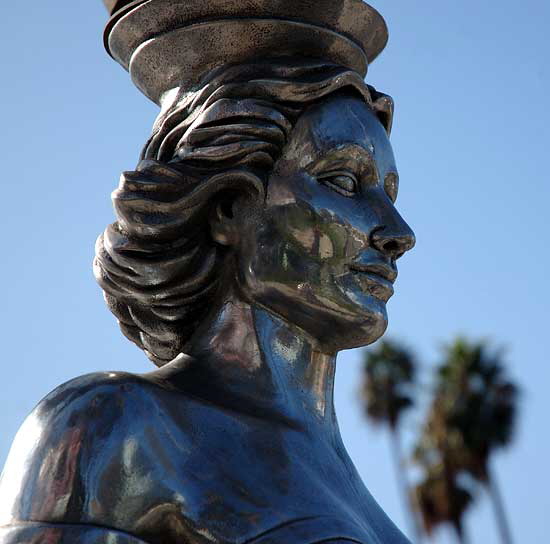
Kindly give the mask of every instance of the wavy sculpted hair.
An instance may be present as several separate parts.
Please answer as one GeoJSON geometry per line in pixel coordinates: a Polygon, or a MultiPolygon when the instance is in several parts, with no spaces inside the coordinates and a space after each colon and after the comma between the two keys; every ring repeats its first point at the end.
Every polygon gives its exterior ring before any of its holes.
{"type": "Polygon", "coordinates": [[[220,286],[220,273],[228,250],[212,240],[207,220],[216,197],[223,193],[248,192],[263,200],[268,178],[287,141],[297,118],[310,105],[337,91],[349,90],[359,94],[373,108],[389,133],[394,105],[390,99],[365,84],[358,73],[337,65],[314,61],[287,61],[223,67],[210,73],[195,92],[176,91],[164,106],[154,125],[152,135],[145,146],[136,170],[122,173],[119,188],[112,194],[117,219],[97,240],[94,273],[103,290],[108,307],[117,318],[124,335],[142,349],[155,364],[162,366],[180,354],[211,306],[220,286]]]}

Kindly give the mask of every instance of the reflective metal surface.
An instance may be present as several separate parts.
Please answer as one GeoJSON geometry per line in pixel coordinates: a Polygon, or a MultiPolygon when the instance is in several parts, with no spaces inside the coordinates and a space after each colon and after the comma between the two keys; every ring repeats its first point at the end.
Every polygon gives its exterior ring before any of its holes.
{"type": "Polygon", "coordinates": [[[368,66],[385,47],[388,37],[387,27],[383,19],[375,9],[360,0],[276,0],[259,0],[245,2],[238,0],[138,0],[132,2],[120,1],[113,7],[113,0],[107,0],[106,5],[113,15],[105,30],[105,45],[108,52],[130,73],[135,84],[143,93],[157,103],[161,101],[163,93],[182,84],[190,88],[196,88],[202,75],[212,69],[227,64],[296,56],[319,58],[337,63],[357,71],[364,77],[368,66]]]}
{"type": "Polygon", "coordinates": [[[300,544],[351,542],[363,544],[406,544],[407,540],[390,521],[362,483],[342,444],[332,400],[337,351],[370,343],[381,337],[387,325],[386,303],[392,295],[398,259],[414,246],[414,235],[394,206],[399,178],[388,137],[393,113],[392,99],[365,85],[358,73],[336,64],[307,58],[229,66],[204,76],[201,88],[190,94],[185,83],[167,98],[136,171],[124,172],[114,198],[117,221],[98,239],[95,274],[124,333],[161,368],[148,374],[101,373],[80,377],[58,388],[39,403],[16,437],[0,482],[0,543],[163,544],[201,543],[300,544]]]}
{"type": "Polygon", "coordinates": [[[110,14],[112,14],[133,3],[136,0],[103,0],[105,6],[110,14]]]}

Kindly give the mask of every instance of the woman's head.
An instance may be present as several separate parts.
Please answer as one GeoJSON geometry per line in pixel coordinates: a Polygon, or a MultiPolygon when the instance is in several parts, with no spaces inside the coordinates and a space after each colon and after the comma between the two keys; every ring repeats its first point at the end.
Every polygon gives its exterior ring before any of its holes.
{"type": "Polygon", "coordinates": [[[385,304],[389,288],[370,274],[368,250],[376,253],[375,265],[387,276],[396,258],[412,245],[412,233],[390,213],[394,205],[375,190],[350,199],[361,176],[374,186],[373,180],[383,174],[382,192],[392,197],[398,179],[386,134],[391,126],[392,100],[364,84],[359,74],[335,65],[306,61],[302,62],[275,62],[227,67],[209,74],[197,92],[184,94],[176,91],[167,97],[137,170],[125,173],[113,197],[118,220],[98,239],[95,271],[107,301],[127,337],[141,347],[156,364],[163,365],[179,354],[213,305],[235,283],[241,295],[268,308],[314,335],[327,335],[327,345],[339,349],[370,342],[385,329],[385,304]],[[393,225],[394,239],[382,242],[380,217],[393,225]],[[367,198],[373,203],[367,226],[359,220],[367,198]],[[363,156],[360,148],[371,147],[371,159],[363,156]],[[377,231],[379,249],[372,244],[377,231]],[[346,332],[346,327],[358,327],[354,333],[346,332]]]}

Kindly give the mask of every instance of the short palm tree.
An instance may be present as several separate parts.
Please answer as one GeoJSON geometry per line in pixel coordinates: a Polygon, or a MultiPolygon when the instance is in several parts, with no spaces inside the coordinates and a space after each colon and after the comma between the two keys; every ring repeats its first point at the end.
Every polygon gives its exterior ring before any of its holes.
{"type": "Polygon", "coordinates": [[[403,460],[399,429],[399,424],[404,413],[414,405],[412,389],[415,383],[416,367],[414,357],[408,349],[394,341],[385,340],[377,344],[375,348],[367,351],[364,366],[364,377],[362,391],[363,406],[367,416],[375,425],[386,425],[390,431],[391,446],[397,479],[404,505],[405,512],[411,523],[411,528],[418,542],[420,541],[420,534],[414,513],[409,501],[410,497],[409,488],[403,464],[403,460]]]}
{"type": "Polygon", "coordinates": [[[442,422],[448,437],[452,437],[453,442],[451,450],[454,465],[471,475],[488,489],[494,505],[501,538],[504,544],[512,544],[512,538],[503,503],[491,465],[491,456],[496,450],[508,446],[512,441],[517,409],[518,388],[506,377],[500,352],[491,352],[485,342],[470,342],[463,338],[459,338],[446,348],[444,363],[439,369],[433,411],[438,412],[437,419],[442,422]]]}

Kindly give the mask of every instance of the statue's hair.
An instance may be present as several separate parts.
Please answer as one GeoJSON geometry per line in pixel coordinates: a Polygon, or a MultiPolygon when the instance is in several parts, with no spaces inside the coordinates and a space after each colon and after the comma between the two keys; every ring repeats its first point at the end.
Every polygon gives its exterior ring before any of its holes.
{"type": "Polygon", "coordinates": [[[116,317],[125,336],[140,347],[155,364],[162,366],[180,354],[208,310],[219,287],[220,271],[228,250],[212,240],[207,220],[215,195],[239,192],[253,193],[263,200],[268,178],[287,141],[297,118],[311,104],[343,89],[358,93],[375,110],[388,131],[391,126],[392,100],[366,85],[358,73],[336,65],[313,61],[287,61],[224,67],[209,74],[196,92],[177,91],[161,111],[135,171],[124,172],[113,198],[117,221],[108,227],[96,243],[95,275],[104,292],[107,304],[116,317]]]}

